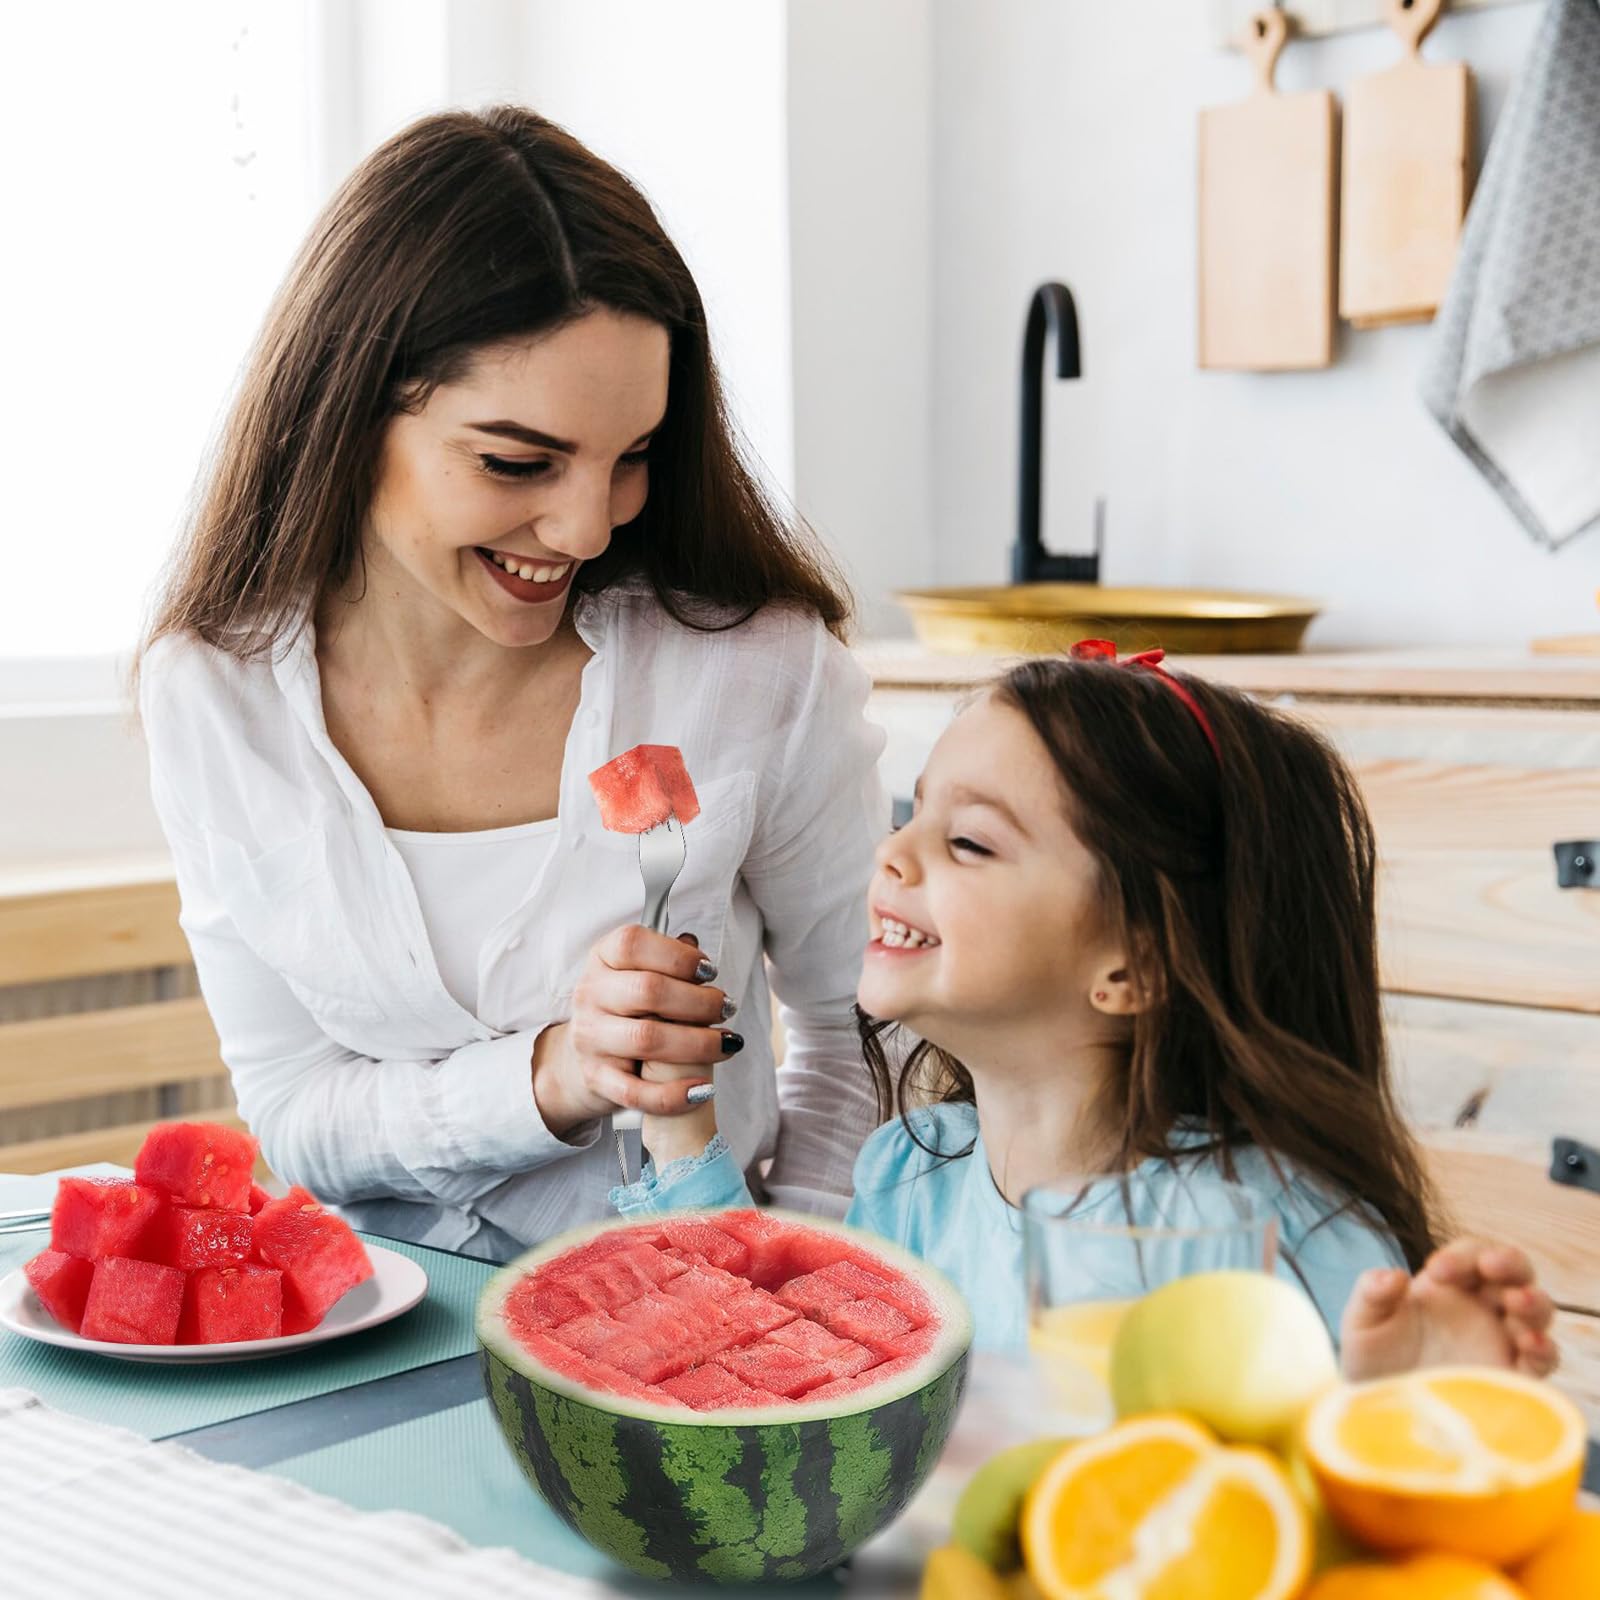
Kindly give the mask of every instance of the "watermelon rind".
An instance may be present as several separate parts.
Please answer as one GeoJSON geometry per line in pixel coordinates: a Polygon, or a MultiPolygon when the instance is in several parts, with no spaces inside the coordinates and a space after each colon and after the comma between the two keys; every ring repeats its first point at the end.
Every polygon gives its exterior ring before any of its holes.
{"type": "Polygon", "coordinates": [[[931,1349],[889,1379],[838,1399],[701,1412],[591,1389],[538,1361],[506,1329],[502,1307],[509,1292],[532,1268],[613,1228],[637,1228],[649,1218],[613,1219],[572,1230],[534,1248],[495,1273],[480,1295],[476,1325],[486,1391],[513,1455],[540,1495],[569,1526],[610,1558],[646,1576],[684,1581],[747,1582],[803,1579],[831,1569],[895,1518],[926,1479],[950,1434],[965,1384],[972,1331],[970,1311],[951,1283],[925,1262],[875,1236],[815,1216],[767,1212],[813,1231],[830,1232],[914,1282],[932,1299],[943,1323],[931,1349]]]}

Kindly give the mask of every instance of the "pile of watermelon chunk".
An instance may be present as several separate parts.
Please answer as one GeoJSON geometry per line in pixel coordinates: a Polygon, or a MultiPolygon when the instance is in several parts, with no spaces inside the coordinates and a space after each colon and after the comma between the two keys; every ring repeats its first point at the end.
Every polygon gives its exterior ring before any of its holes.
{"type": "Polygon", "coordinates": [[[929,1352],[939,1332],[938,1312],[923,1289],[835,1234],[783,1224],[753,1209],[672,1218],[606,1232],[536,1267],[508,1294],[503,1311],[509,1333],[544,1365],[592,1389],[701,1411],[838,1400],[910,1366],[929,1352]]]}
{"type": "Polygon", "coordinates": [[[274,1200],[252,1180],[258,1143],[241,1131],[213,1123],[171,1123],[152,1128],[137,1155],[133,1180],[62,1178],[54,1202],[50,1246],[26,1264],[25,1275],[41,1303],[60,1325],[91,1340],[132,1344],[217,1343],[268,1338],[309,1331],[347,1290],[371,1276],[373,1268],[359,1237],[302,1187],[274,1200]]]}

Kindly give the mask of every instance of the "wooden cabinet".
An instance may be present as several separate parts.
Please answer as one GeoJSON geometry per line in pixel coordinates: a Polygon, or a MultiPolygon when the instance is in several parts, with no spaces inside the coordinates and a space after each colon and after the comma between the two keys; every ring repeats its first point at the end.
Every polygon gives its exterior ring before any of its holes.
{"type": "MultiPolygon", "coordinates": [[[[1552,846],[1559,841],[1600,839],[1600,665],[1555,659],[1399,653],[1262,657],[1189,657],[1173,665],[1247,690],[1319,726],[1352,762],[1375,820],[1381,851],[1381,957],[1394,1060],[1401,1091],[1460,1229],[1512,1240],[1531,1251],[1562,1311],[1563,1380],[1600,1424],[1600,1194],[1550,1181],[1551,1141],[1560,1135],[1600,1148],[1600,888],[1559,888],[1552,846]]],[[[885,776],[896,794],[908,794],[921,760],[961,696],[1004,667],[999,660],[934,656],[913,646],[877,645],[859,652],[877,684],[869,713],[889,731],[885,776]]]]}

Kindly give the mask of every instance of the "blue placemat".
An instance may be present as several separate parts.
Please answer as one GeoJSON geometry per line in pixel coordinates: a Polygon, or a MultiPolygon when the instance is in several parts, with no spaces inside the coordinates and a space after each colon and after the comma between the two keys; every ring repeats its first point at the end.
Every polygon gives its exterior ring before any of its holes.
{"type": "MultiPolygon", "coordinates": [[[[430,1278],[426,1299],[411,1311],[382,1326],[279,1357],[218,1365],[153,1365],[61,1349],[0,1330],[0,1386],[17,1385],[34,1391],[51,1405],[156,1438],[214,1424],[474,1351],[473,1313],[479,1289],[496,1268],[492,1263],[364,1234],[363,1238],[418,1260],[430,1278]]],[[[0,1276],[45,1246],[47,1233],[0,1236],[0,1276]]]]}

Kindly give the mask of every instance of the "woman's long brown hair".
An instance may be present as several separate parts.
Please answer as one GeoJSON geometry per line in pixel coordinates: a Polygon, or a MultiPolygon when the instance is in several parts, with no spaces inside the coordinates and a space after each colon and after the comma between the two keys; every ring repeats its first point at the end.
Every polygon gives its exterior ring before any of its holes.
{"type": "Polygon", "coordinates": [[[849,592],[809,532],[778,509],[740,455],[712,358],[701,298],[687,267],[639,190],[558,126],[519,106],[427,116],[384,143],[347,179],[317,220],[267,315],[146,638],[187,632],[240,657],[261,656],[291,632],[325,594],[341,587],[357,567],[383,431],[396,413],[421,407],[435,387],[461,377],[479,351],[552,330],[598,306],[647,318],[670,332],[669,403],[650,450],[650,493],[642,514],[617,532],[604,556],[580,565],[573,587],[593,593],[626,576],[642,576],[677,621],[708,630],[735,625],[770,603],[798,605],[841,635],[850,615],[849,592]]]}
{"type": "MultiPolygon", "coordinates": [[[[1414,1269],[1431,1251],[1444,1224],[1422,1161],[1398,1108],[1388,1068],[1377,973],[1374,831],[1353,777],[1330,745],[1309,727],[1235,692],[1186,675],[1181,681],[1205,711],[1221,748],[1217,759],[1190,708],[1153,672],[1105,663],[1042,658],[1021,664],[996,683],[993,694],[1028,719],[1060,773],[1067,820],[1099,864],[1102,915],[1133,956],[1134,975],[1149,1003],[1134,1019],[1123,1081],[1113,1086],[1106,1114],[1121,1143],[1114,1164],[1124,1170],[1149,1157],[1182,1162],[1209,1153],[1233,1176],[1233,1152],[1248,1145],[1382,1222],[1414,1269]],[[1179,1123],[1205,1131],[1199,1144],[1174,1141],[1179,1123]]],[[[922,1041],[892,1073],[883,1043],[893,1025],[860,1015],[863,1044],[885,1117],[906,1109],[917,1087],[944,1101],[972,1101],[972,1079],[960,1062],[922,1041]]]]}

